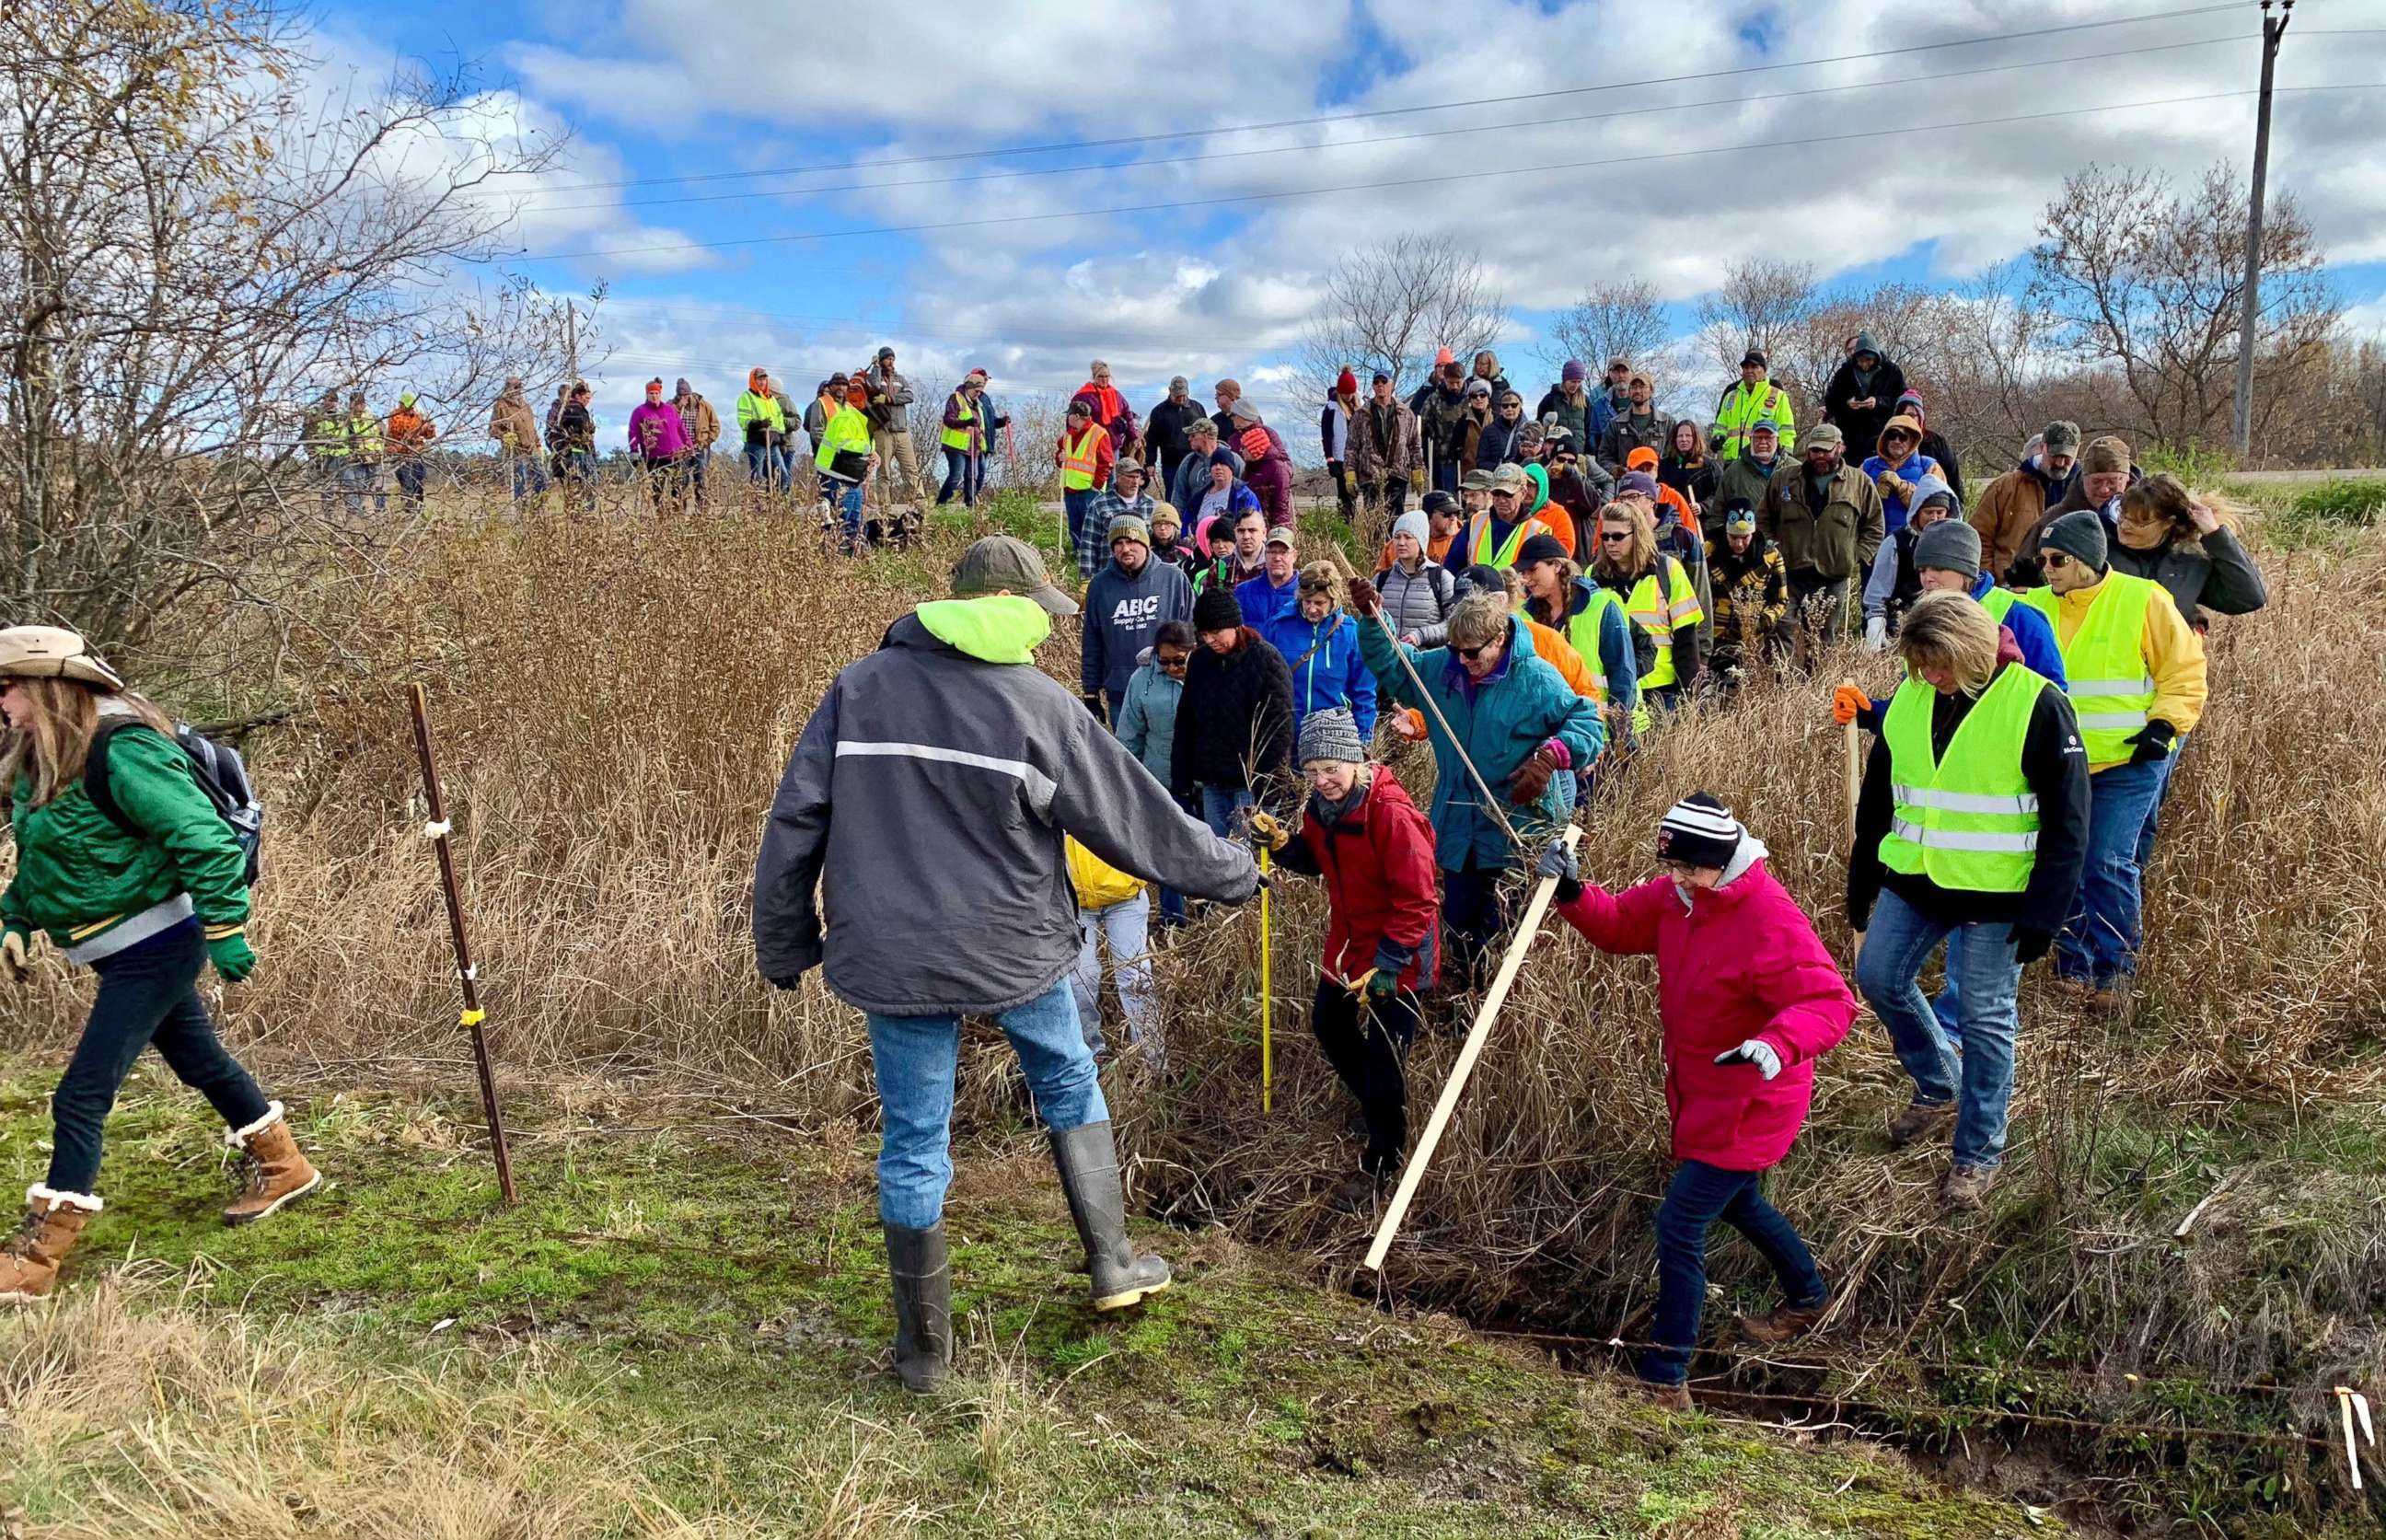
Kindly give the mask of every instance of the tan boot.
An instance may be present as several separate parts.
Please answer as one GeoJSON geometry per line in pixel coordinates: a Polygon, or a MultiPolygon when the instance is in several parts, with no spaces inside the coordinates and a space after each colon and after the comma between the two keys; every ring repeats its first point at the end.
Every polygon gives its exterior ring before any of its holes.
{"type": "Polygon", "coordinates": [[[1952,1132],[1958,1111],[1957,1103],[1952,1100],[1944,1103],[1933,1104],[1915,1102],[1903,1108],[1892,1118],[1888,1129],[1888,1142],[1890,1149],[1901,1149],[1926,1139],[1943,1137],[1952,1132]]]}
{"type": "Polygon", "coordinates": [[[1819,1324],[1831,1309],[1833,1301],[1827,1299],[1810,1306],[1782,1306],[1762,1316],[1742,1319],[1739,1323],[1741,1334],[1750,1342],[1760,1346],[1770,1346],[1785,1344],[1803,1335],[1819,1324]]]}
{"type": "Polygon", "coordinates": [[[47,1296],[52,1291],[60,1263],[72,1249],[90,1218],[102,1210],[103,1201],[96,1196],[62,1192],[37,1184],[27,1191],[28,1212],[15,1234],[0,1244],[0,1305],[25,1305],[47,1296]]]}
{"type": "Polygon", "coordinates": [[[283,1119],[284,1108],[279,1101],[270,1103],[266,1117],[246,1128],[231,1131],[226,1136],[226,1144],[245,1147],[251,1163],[244,1196],[222,1211],[225,1223],[235,1225],[254,1222],[314,1192],[321,1183],[322,1176],[300,1152],[283,1119]]]}

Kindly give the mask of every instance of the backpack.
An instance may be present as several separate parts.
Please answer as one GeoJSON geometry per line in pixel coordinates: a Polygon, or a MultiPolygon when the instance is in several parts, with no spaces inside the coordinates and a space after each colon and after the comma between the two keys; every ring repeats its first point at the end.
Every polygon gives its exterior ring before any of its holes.
{"type": "MultiPolygon", "coordinates": [[[[259,880],[261,832],[265,813],[246,777],[244,759],[236,750],[209,739],[186,723],[177,723],[173,738],[191,764],[195,781],[226,823],[245,858],[245,882],[253,888],[259,880]]],[[[151,836],[132,821],[113,797],[106,751],[115,732],[146,724],[120,720],[101,723],[94,734],[83,770],[83,789],[92,805],[129,835],[144,840],[151,836]]]]}

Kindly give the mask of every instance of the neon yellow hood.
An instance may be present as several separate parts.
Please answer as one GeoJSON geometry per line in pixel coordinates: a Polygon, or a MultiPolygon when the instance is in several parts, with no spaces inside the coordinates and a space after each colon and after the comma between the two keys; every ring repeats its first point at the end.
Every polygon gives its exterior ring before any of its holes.
{"type": "Polygon", "coordinates": [[[1050,618],[1033,599],[1014,595],[998,595],[966,600],[941,600],[920,605],[914,612],[923,627],[939,640],[973,657],[998,664],[1032,663],[1034,649],[1050,635],[1050,618]]]}

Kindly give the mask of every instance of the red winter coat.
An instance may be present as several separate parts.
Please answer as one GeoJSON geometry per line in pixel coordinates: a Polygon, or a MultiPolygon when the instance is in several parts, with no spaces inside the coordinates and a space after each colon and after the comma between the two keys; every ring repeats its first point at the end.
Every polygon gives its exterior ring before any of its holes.
{"type": "Polygon", "coordinates": [[[1375,768],[1366,795],[1350,813],[1330,825],[1312,809],[1298,841],[1285,848],[1285,866],[1324,877],[1329,895],[1329,921],[1320,964],[1328,975],[1347,983],[1373,967],[1377,946],[1387,936],[1414,955],[1400,976],[1400,984],[1413,989],[1430,987],[1436,979],[1438,927],[1438,880],[1432,827],[1387,766],[1375,768]]]}
{"type": "Polygon", "coordinates": [[[1615,895],[1592,885],[1558,912],[1598,948],[1617,955],[1655,953],[1658,966],[1666,1098],[1673,1127],[1672,1157],[1742,1171],[1763,1171],[1780,1161],[1794,1141],[1811,1105],[1813,1060],[1843,1039],[1855,1016],[1855,1000],[1803,912],[1759,860],[1728,885],[1698,893],[1687,907],[1671,878],[1661,878],[1615,895]],[[1780,1058],[1784,1069],[1769,1083],[1753,1065],[1713,1061],[1752,1037],[1764,1040],[1780,1058]]]}

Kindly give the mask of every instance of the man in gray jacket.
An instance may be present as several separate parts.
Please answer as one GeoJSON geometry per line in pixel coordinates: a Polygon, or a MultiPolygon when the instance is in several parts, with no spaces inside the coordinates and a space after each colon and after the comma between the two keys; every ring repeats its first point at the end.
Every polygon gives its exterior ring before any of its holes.
{"type": "Polygon", "coordinates": [[[1126,688],[1142,653],[1150,647],[1162,622],[1191,620],[1193,602],[1190,582],[1179,567],[1150,559],[1149,529],[1143,518],[1130,514],[1111,518],[1106,530],[1112,560],[1094,576],[1086,590],[1081,640],[1082,695],[1087,707],[1115,727],[1123,716],[1126,688]]]}
{"type": "Polygon", "coordinates": [[[1062,842],[1070,834],[1108,865],[1204,898],[1242,903],[1259,883],[1250,856],[1193,820],[1062,686],[1034,668],[1034,648],[1077,606],[1053,585],[1032,546],[998,535],[975,542],[953,572],[950,600],[925,603],[889,628],[878,651],[843,670],[805,727],[770,810],[756,870],[752,920],[760,972],[783,990],[821,962],[831,992],[866,1015],[884,1119],[879,1197],[898,1321],[894,1367],[910,1390],[933,1388],[950,1364],[949,1283],[941,1208],[951,1175],[948,1141],[962,1015],[991,1017],[1011,1041],[1042,1120],[1089,1266],[1095,1308],[1122,1309],[1169,1285],[1168,1263],[1133,1251],[1109,1115],[1069,986],[1081,942],[1062,842]]]}

